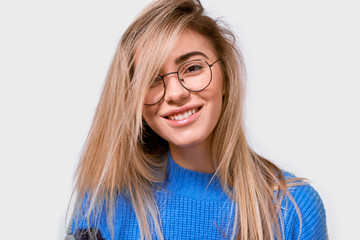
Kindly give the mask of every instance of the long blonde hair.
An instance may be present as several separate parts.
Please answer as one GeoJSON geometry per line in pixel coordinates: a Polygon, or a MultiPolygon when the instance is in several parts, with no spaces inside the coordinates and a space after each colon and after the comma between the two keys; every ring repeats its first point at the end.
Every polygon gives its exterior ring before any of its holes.
{"type": "Polygon", "coordinates": [[[215,160],[216,172],[224,190],[235,205],[235,220],[232,237],[244,240],[251,239],[280,239],[282,235],[279,221],[281,201],[285,195],[291,196],[287,189],[288,185],[280,169],[251,150],[244,133],[243,110],[245,91],[245,69],[241,54],[237,47],[234,35],[220,22],[205,15],[200,0],[159,0],[151,3],[126,30],[121,39],[110,67],[107,76],[88,137],[84,146],[76,172],[76,181],[74,190],[77,194],[75,212],[77,217],[84,217],[96,224],[101,211],[106,210],[108,224],[113,230],[113,220],[118,194],[126,194],[130,199],[136,214],[140,230],[141,239],[152,239],[151,229],[155,229],[159,238],[163,239],[156,203],[152,191],[153,184],[164,180],[165,174],[166,154],[169,150],[168,143],[149,128],[142,117],[143,100],[150,82],[159,71],[181,33],[187,29],[200,33],[210,41],[220,61],[225,83],[225,92],[221,117],[213,133],[212,152],[215,160]]]}

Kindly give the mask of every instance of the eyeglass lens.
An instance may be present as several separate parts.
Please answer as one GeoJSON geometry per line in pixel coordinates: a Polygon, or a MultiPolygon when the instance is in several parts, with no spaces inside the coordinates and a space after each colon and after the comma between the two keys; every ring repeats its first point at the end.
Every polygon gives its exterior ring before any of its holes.
{"type": "MultiPolygon", "coordinates": [[[[202,60],[193,60],[183,63],[179,68],[177,73],[179,81],[184,88],[190,91],[200,91],[207,87],[211,81],[211,70],[209,65],[206,61],[202,60]]],[[[144,104],[149,105],[155,104],[160,101],[163,97],[165,93],[165,83],[163,77],[157,76],[152,83],[145,97],[144,104]]]]}

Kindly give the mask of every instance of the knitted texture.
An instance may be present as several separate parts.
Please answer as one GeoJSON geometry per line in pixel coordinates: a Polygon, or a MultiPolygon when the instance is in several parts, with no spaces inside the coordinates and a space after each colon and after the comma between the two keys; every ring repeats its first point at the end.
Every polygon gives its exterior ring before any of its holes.
{"type": "MultiPolygon", "coordinates": [[[[175,163],[169,153],[169,159],[166,178],[154,195],[159,208],[162,231],[165,239],[230,239],[233,226],[234,206],[223,190],[218,179],[211,174],[197,172],[188,170],[181,167],[175,163]]],[[[302,221],[300,240],[315,240],[327,239],[326,221],[325,212],[321,199],[316,191],[309,184],[290,188],[291,193],[299,207],[301,213],[302,221]]],[[[135,213],[130,202],[126,197],[120,196],[117,202],[115,215],[114,230],[114,239],[139,239],[140,233],[135,213]]],[[[282,209],[285,239],[298,239],[300,232],[300,222],[295,208],[290,200],[286,198],[283,202],[282,209]]],[[[111,234],[106,223],[106,213],[102,211],[99,223],[96,227],[101,233],[100,239],[112,239],[111,234]]],[[[76,223],[77,229],[71,229],[73,234],[87,228],[87,223],[85,219],[81,219],[76,223]]],[[[79,237],[75,239],[85,239],[87,238],[79,237]]],[[[287,178],[291,175],[286,174],[287,178]]],[[[75,222],[71,225],[75,226],[75,222]]]]}

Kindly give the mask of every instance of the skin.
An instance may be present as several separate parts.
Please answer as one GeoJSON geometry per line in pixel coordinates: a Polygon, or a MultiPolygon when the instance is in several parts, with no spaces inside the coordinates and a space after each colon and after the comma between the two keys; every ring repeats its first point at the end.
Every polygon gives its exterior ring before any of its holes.
{"type": "MultiPolygon", "coordinates": [[[[166,91],[165,95],[162,101],[154,105],[143,107],[143,116],[148,124],[159,136],[168,141],[170,149],[171,155],[175,162],[186,169],[202,172],[213,173],[214,169],[210,150],[211,146],[212,133],[218,122],[222,108],[223,88],[223,78],[219,62],[212,66],[212,82],[207,88],[199,92],[191,92],[182,87],[177,78],[176,74],[172,74],[165,77],[166,91]],[[201,107],[199,111],[182,123],[174,123],[166,117],[174,111],[182,111],[194,108],[201,107]]],[[[188,30],[182,33],[161,69],[161,75],[171,72],[177,71],[180,65],[187,61],[195,59],[205,59],[210,65],[218,59],[215,51],[209,41],[203,36],[191,30],[188,30]],[[202,52],[205,56],[198,54],[179,61],[179,57],[192,52],[202,52]]]]}

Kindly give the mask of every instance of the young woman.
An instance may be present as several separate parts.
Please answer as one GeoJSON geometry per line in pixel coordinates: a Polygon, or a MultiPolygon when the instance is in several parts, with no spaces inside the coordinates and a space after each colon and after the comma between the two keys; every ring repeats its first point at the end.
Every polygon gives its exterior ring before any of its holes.
{"type": "Polygon", "coordinates": [[[75,190],[77,194],[76,204],[67,239],[252,239],[327,239],[325,213],[321,199],[312,187],[290,174],[281,170],[272,163],[252,151],[245,138],[243,120],[244,86],[244,67],[241,55],[235,44],[233,34],[220,23],[205,15],[201,3],[195,0],[159,0],[151,3],[130,26],[122,37],[109,71],[90,131],[77,169],[75,190]]]}

